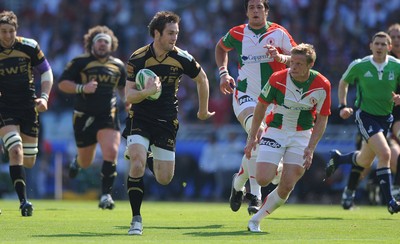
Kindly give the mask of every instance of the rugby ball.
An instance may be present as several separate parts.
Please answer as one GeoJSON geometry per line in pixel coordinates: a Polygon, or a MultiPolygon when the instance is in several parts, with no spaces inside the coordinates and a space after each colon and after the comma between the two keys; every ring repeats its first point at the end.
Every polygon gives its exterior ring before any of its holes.
{"type": "MultiPolygon", "coordinates": [[[[157,76],[152,70],[148,69],[140,69],[136,75],[135,81],[137,89],[140,90],[144,89],[148,79],[157,77],[157,76]]],[[[160,91],[154,94],[147,97],[146,99],[151,100],[156,100],[160,97],[162,90],[161,92],[161,88],[160,91]]]]}

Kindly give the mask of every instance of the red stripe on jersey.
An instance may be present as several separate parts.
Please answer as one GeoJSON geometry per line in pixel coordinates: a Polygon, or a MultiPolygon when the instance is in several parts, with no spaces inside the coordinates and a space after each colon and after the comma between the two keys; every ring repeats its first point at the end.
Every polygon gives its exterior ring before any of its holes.
{"type": "Polygon", "coordinates": [[[267,125],[271,123],[273,121],[274,117],[275,114],[271,113],[267,115],[265,121],[267,125]]]}
{"type": "Polygon", "coordinates": [[[288,70],[286,69],[279,71],[272,74],[269,80],[270,85],[277,89],[284,95],[285,95],[286,91],[286,87],[282,85],[277,84],[277,82],[286,85],[286,81],[288,70]]]}
{"type": "Polygon", "coordinates": [[[229,34],[235,39],[241,42],[242,42],[244,35],[243,36],[244,30],[244,29],[246,26],[246,24],[242,24],[244,25],[240,25],[233,28],[229,31],[229,34]]]}
{"type": "Polygon", "coordinates": [[[312,82],[312,83],[309,89],[310,90],[318,88],[322,88],[324,89],[326,93],[326,97],[324,101],[323,105],[321,108],[320,114],[325,116],[329,116],[331,113],[330,109],[331,105],[331,95],[330,90],[331,92],[331,86],[329,80],[321,74],[319,72],[318,74],[312,82]]]}
{"type": "MultiPolygon", "coordinates": [[[[243,38],[244,29],[246,26],[246,24],[241,25],[237,26],[236,26],[230,29],[229,31],[229,35],[233,38],[240,42],[242,42],[243,38]]],[[[223,41],[224,37],[222,37],[219,41],[220,46],[224,49],[224,51],[228,52],[234,49],[232,48],[230,48],[224,45],[223,41]]]]}

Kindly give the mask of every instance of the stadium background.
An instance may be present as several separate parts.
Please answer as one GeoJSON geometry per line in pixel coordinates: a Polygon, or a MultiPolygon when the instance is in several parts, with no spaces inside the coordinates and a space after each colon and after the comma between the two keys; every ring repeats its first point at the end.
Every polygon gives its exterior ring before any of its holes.
{"type": "MultiPolygon", "coordinates": [[[[189,51],[201,64],[208,75],[211,89],[210,110],[218,113],[211,121],[201,122],[196,119],[197,100],[195,83],[185,77],[181,83],[179,93],[180,105],[179,117],[181,124],[178,138],[176,173],[173,181],[168,187],[158,186],[150,175],[146,180],[147,198],[159,200],[193,200],[226,201],[229,196],[231,177],[239,166],[246,136],[234,117],[231,107],[231,97],[221,95],[218,86],[218,71],[214,61],[214,47],[217,42],[231,27],[246,22],[242,0],[53,0],[2,0],[0,4],[0,10],[13,10],[18,16],[19,24],[18,35],[34,38],[39,42],[51,65],[57,81],[66,63],[75,56],[83,52],[83,36],[89,28],[95,25],[108,25],[119,39],[119,49],[114,55],[125,62],[133,51],[152,41],[147,31],[147,24],[157,10],[172,10],[182,17],[178,46],[189,51]],[[212,140],[217,141],[211,146],[216,152],[210,160],[203,153],[212,140]]],[[[337,84],[348,64],[353,60],[370,54],[368,44],[373,33],[386,29],[391,24],[400,21],[398,14],[400,1],[392,0],[381,1],[377,0],[270,0],[271,9],[267,20],[279,23],[288,29],[297,43],[306,42],[314,45],[317,52],[316,69],[325,75],[332,82],[332,112],[326,134],[317,149],[312,169],[306,173],[290,198],[288,202],[300,202],[335,203],[339,201],[349,168],[343,167],[328,181],[323,181],[324,173],[323,169],[330,149],[337,148],[346,151],[354,150],[356,130],[351,119],[343,122],[337,115],[337,84]]],[[[50,111],[42,115],[40,154],[35,167],[28,171],[28,197],[33,198],[97,198],[99,189],[100,155],[92,167],[80,173],[76,180],[68,180],[67,168],[75,153],[71,122],[72,106],[72,97],[60,93],[55,86],[50,97],[50,111]]],[[[129,164],[121,157],[125,146],[122,142],[114,195],[115,199],[126,199],[125,181],[129,164]]],[[[0,198],[16,198],[8,174],[8,164],[0,164],[0,198]]],[[[368,202],[368,178],[362,184],[357,196],[359,202],[368,202]]],[[[230,74],[236,75],[236,62],[229,62],[230,74]]],[[[124,121],[126,114],[122,111],[120,120],[124,121]]]]}

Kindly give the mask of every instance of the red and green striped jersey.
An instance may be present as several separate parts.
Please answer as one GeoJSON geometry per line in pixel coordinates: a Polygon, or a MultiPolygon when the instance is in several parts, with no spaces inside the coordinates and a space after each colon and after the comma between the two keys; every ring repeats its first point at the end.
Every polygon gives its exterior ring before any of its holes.
{"type": "Polygon", "coordinates": [[[267,22],[267,25],[263,28],[257,30],[253,29],[247,24],[245,24],[233,27],[220,41],[223,48],[227,51],[235,49],[238,56],[238,66],[237,89],[251,96],[255,99],[260,95],[261,89],[268,80],[272,73],[286,68],[287,65],[277,62],[267,54],[267,49],[263,47],[267,44],[275,46],[278,50],[281,53],[289,55],[292,47],[297,45],[291,36],[285,28],[275,23],[267,22]]]}
{"type": "Polygon", "coordinates": [[[270,127],[292,131],[299,131],[311,129],[314,125],[315,118],[317,113],[326,116],[330,116],[331,96],[331,88],[329,80],[315,70],[310,70],[310,76],[308,80],[304,82],[298,82],[292,79],[289,73],[290,68],[274,73],[270,78],[268,82],[263,88],[258,100],[261,102],[274,104],[272,111],[267,115],[266,124],[270,127]]]}

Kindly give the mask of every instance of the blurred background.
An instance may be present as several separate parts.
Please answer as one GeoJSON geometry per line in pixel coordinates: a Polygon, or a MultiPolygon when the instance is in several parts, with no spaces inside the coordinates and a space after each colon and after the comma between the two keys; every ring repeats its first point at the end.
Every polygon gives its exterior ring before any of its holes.
{"type": "MultiPolygon", "coordinates": [[[[12,10],[17,14],[19,23],[18,35],[32,38],[38,41],[52,67],[56,82],[69,60],[83,52],[83,36],[89,28],[98,25],[108,25],[119,39],[119,50],[113,55],[125,62],[134,50],[152,41],[146,28],[153,15],[160,10],[170,10],[179,14],[182,18],[177,46],[190,52],[202,66],[208,75],[210,83],[210,110],[217,113],[212,120],[204,122],[197,120],[197,95],[195,83],[186,77],[181,80],[179,91],[179,116],[181,127],[178,133],[176,171],[174,179],[169,186],[159,186],[150,173],[146,175],[146,198],[157,200],[218,201],[228,201],[232,174],[236,172],[241,162],[246,135],[234,116],[231,106],[231,97],[220,94],[218,70],[214,60],[214,48],[219,39],[232,27],[247,21],[242,0],[38,0],[1,0],[0,10],[12,10]]],[[[342,167],[328,181],[324,181],[324,167],[329,157],[329,150],[336,148],[344,152],[354,151],[357,132],[353,118],[345,121],[338,118],[337,86],[341,76],[351,61],[370,54],[368,46],[372,35],[378,31],[386,31],[389,25],[399,21],[400,0],[352,0],[270,0],[270,9],[268,20],[282,25],[289,31],[297,43],[306,42],[314,45],[317,52],[317,60],[314,68],[326,76],[332,83],[332,113],[327,130],[317,149],[313,165],[296,187],[288,202],[327,203],[339,203],[341,193],[347,181],[349,168],[342,167]]],[[[69,199],[97,199],[100,188],[100,172],[101,154],[89,169],[81,171],[75,180],[68,179],[68,166],[76,153],[72,129],[72,97],[59,92],[55,83],[50,98],[50,110],[41,115],[40,153],[35,168],[28,170],[28,198],[69,199]]],[[[128,162],[123,159],[125,144],[123,140],[117,168],[118,174],[113,193],[114,199],[127,199],[125,182],[128,170],[128,162]]],[[[0,167],[0,198],[16,198],[8,172],[8,164],[2,163],[0,167]]],[[[376,204],[368,197],[372,186],[367,175],[356,195],[356,202],[376,204]]],[[[237,65],[231,51],[232,58],[228,70],[235,78],[237,65]]],[[[122,129],[126,115],[121,106],[122,129]]],[[[350,90],[350,100],[354,95],[354,90],[350,90]]]]}

